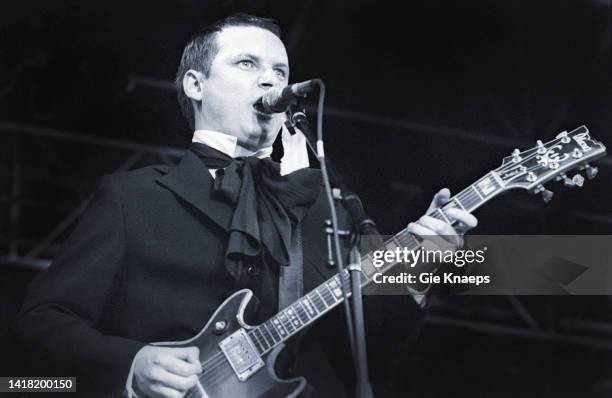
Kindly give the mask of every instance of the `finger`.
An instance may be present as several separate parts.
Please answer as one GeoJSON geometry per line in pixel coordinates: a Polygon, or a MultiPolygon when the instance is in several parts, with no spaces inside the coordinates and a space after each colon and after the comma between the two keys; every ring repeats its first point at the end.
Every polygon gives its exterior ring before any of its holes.
{"type": "Polygon", "coordinates": [[[465,227],[464,232],[474,228],[478,225],[478,221],[476,217],[464,210],[456,208],[450,208],[445,210],[446,214],[460,223],[465,227]]]}
{"type": "Polygon", "coordinates": [[[185,360],[170,356],[166,356],[160,359],[159,364],[161,366],[167,371],[176,375],[187,377],[188,376],[195,375],[201,373],[201,367],[199,364],[199,362],[194,364],[185,361],[185,360]]]}
{"type": "Polygon", "coordinates": [[[422,226],[433,232],[445,241],[444,245],[440,248],[452,249],[460,248],[463,244],[463,239],[454,228],[447,223],[442,221],[428,216],[424,216],[416,223],[422,226]]]}
{"type": "Polygon", "coordinates": [[[199,352],[199,348],[195,346],[190,347],[175,348],[174,350],[175,356],[193,364],[200,364],[199,352]]]}
{"type": "Polygon", "coordinates": [[[155,395],[151,396],[154,398],[181,398],[184,396],[184,392],[178,391],[164,385],[160,384],[155,384],[150,387],[150,389],[155,395]]]}
{"type": "Polygon", "coordinates": [[[450,198],[450,190],[447,188],[443,188],[435,194],[427,211],[427,213],[433,212],[436,208],[440,207],[446,203],[447,203],[450,198]]]}
{"type": "Polygon", "coordinates": [[[446,239],[447,236],[454,235],[455,231],[451,225],[444,221],[425,215],[420,218],[416,223],[421,225],[437,234],[442,236],[446,239]]]}
{"type": "Polygon", "coordinates": [[[458,235],[462,236],[467,232],[471,230],[472,228],[466,225],[461,222],[457,222],[454,226],[455,230],[456,230],[458,235]]]}
{"type": "Polygon", "coordinates": [[[199,378],[195,374],[187,377],[179,376],[171,373],[164,370],[160,374],[156,380],[156,384],[162,384],[162,385],[181,392],[185,392],[195,386],[199,378]]]}
{"type": "Polygon", "coordinates": [[[428,240],[434,243],[437,248],[443,250],[453,244],[442,237],[435,232],[428,228],[418,223],[409,223],[407,230],[424,241],[428,240]]]}

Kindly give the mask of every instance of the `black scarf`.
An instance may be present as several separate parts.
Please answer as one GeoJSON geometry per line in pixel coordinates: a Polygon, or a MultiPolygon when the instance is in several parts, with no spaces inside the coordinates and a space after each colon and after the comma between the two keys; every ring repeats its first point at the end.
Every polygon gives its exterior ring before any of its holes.
{"type": "MultiPolygon", "coordinates": [[[[227,260],[244,260],[261,255],[265,251],[278,265],[289,266],[289,251],[292,228],[303,218],[318,196],[322,185],[320,170],[308,168],[301,169],[284,176],[280,176],[280,164],[268,158],[244,157],[233,158],[202,143],[192,143],[190,148],[205,164],[210,169],[217,169],[214,185],[214,193],[232,204],[234,208],[229,230],[229,237],[226,255],[227,260]]],[[[229,273],[238,279],[239,272],[235,261],[227,261],[229,273]]]]}

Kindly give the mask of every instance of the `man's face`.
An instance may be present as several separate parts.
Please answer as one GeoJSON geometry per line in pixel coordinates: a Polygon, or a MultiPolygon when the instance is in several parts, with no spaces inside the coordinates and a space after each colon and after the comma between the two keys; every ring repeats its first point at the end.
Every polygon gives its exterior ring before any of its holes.
{"type": "Polygon", "coordinates": [[[273,87],[287,86],[289,71],[287,53],[281,40],[269,31],[255,27],[228,27],[219,32],[216,38],[219,50],[211,65],[209,74],[202,82],[203,95],[199,129],[213,130],[237,137],[239,147],[251,151],[272,145],[282,123],[282,114],[267,115],[260,112],[253,106],[266,91],[273,87]]]}

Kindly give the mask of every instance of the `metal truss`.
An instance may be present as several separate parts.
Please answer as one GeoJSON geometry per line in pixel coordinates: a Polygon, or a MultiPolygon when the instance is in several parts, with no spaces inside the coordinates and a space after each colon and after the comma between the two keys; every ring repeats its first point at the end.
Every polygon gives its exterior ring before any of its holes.
{"type": "MultiPolygon", "coordinates": [[[[0,202],[8,205],[9,234],[1,237],[8,249],[6,253],[0,255],[0,264],[25,267],[37,269],[43,269],[49,266],[51,262],[51,256],[45,254],[73,225],[85,209],[90,201],[90,197],[77,204],[44,238],[34,241],[21,239],[18,233],[24,229],[20,226],[25,208],[43,208],[48,205],[43,201],[24,197],[22,190],[24,183],[23,163],[24,151],[22,143],[24,136],[31,136],[60,143],[78,143],[103,148],[127,151],[130,155],[115,171],[123,171],[129,170],[141,161],[145,156],[152,162],[171,164],[173,160],[182,156],[184,150],[164,146],[146,145],[141,143],[89,136],[62,130],[41,127],[18,123],[10,123],[0,122],[0,132],[9,142],[11,137],[13,144],[10,149],[4,146],[11,153],[10,193],[0,196],[0,202]]],[[[53,176],[53,180],[69,180],[71,177],[53,176]]]]}
{"type": "MultiPolygon", "coordinates": [[[[145,145],[141,143],[89,136],[67,131],[17,123],[0,122],[0,133],[12,139],[12,147],[5,147],[3,152],[12,154],[9,173],[10,183],[10,193],[0,195],[0,203],[6,203],[10,228],[8,236],[0,237],[6,244],[7,252],[0,255],[0,264],[38,269],[45,269],[52,261],[48,252],[73,225],[87,205],[89,199],[84,200],[73,208],[44,238],[31,241],[20,239],[19,233],[23,214],[26,208],[49,206],[43,201],[24,197],[22,191],[24,175],[23,170],[24,149],[21,144],[22,138],[28,136],[59,142],[83,144],[103,148],[127,151],[129,155],[116,171],[128,170],[136,165],[145,157],[152,162],[172,163],[183,154],[185,150],[163,146],[145,145]]],[[[588,319],[563,315],[562,309],[556,309],[553,302],[549,303],[544,319],[530,310],[522,298],[511,296],[499,296],[494,300],[484,300],[479,304],[453,304],[453,297],[435,298],[426,319],[428,324],[451,328],[458,328],[497,335],[577,345],[601,349],[612,349],[612,320],[588,319]]],[[[427,133],[507,147],[514,147],[523,143],[501,137],[488,137],[460,130],[334,108],[326,108],[327,116],[397,128],[412,134],[427,133]]],[[[173,83],[140,76],[132,76],[125,90],[129,92],[141,86],[174,93],[173,83]]],[[[413,195],[421,191],[420,187],[393,182],[391,188],[413,195]]],[[[70,176],[53,176],[59,181],[70,182],[70,176]]],[[[612,160],[604,159],[600,164],[612,167],[612,160]]],[[[596,217],[600,220],[599,215],[585,213],[583,217],[596,217]]]]}
{"type": "Polygon", "coordinates": [[[461,302],[461,297],[454,296],[438,297],[431,299],[430,310],[424,319],[427,324],[450,328],[457,328],[474,332],[497,335],[512,338],[543,341],[554,344],[569,344],[594,349],[612,350],[612,320],[607,314],[611,312],[611,302],[609,297],[597,296],[581,297],[573,296],[575,300],[587,300],[607,310],[601,313],[601,319],[594,319],[578,314],[572,314],[563,306],[563,302],[558,302],[563,296],[472,296],[469,303],[461,302]],[[535,315],[534,304],[540,304],[544,310],[535,315]],[[527,305],[525,301],[530,301],[532,306],[527,305]]]}

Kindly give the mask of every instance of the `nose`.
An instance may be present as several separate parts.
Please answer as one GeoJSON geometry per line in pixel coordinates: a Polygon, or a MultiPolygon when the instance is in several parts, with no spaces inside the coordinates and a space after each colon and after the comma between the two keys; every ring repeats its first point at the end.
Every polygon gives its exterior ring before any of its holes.
{"type": "Polygon", "coordinates": [[[280,83],[278,77],[274,71],[270,68],[266,68],[260,75],[258,78],[258,83],[259,87],[267,89],[271,88],[278,85],[280,83]]]}

